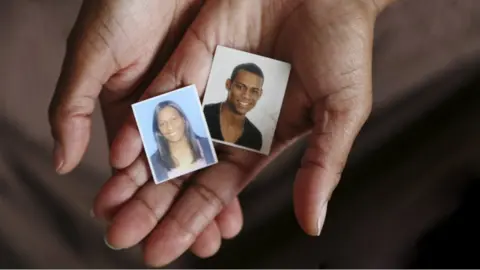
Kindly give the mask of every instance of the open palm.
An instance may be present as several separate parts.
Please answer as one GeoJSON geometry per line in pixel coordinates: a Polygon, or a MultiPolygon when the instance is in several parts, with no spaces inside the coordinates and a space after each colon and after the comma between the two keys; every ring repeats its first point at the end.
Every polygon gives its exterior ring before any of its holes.
{"type": "MultiPolygon", "coordinates": [[[[66,55],[57,87],[50,106],[50,120],[53,136],[56,142],[55,155],[55,168],[61,174],[69,173],[78,164],[86,150],[90,138],[91,117],[97,97],[99,97],[109,141],[113,139],[131,111],[131,105],[144,93],[146,86],[158,73],[169,57],[185,31],[196,16],[203,2],[192,0],[166,0],[162,1],[128,0],[85,0],[75,25],[70,35],[66,55]]],[[[236,198],[216,219],[212,226],[218,226],[217,234],[230,238],[239,232],[242,221],[242,214],[236,198]]],[[[121,205],[116,203],[115,199],[122,201],[124,192],[112,192],[111,207],[97,214],[109,222],[121,205]]],[[[208,238],[200,237],[191,248],[193,253],[202,256],[209,243],[208,238]]]]}
{"type": "Polygon", "coordinates": [[[283,1],[274,0],[256,1],[222,1],[212,0],[206,2],[162,71],[149,87],[142,98],[148,98],[186,85],[195,84],[202,95],[205,88],[216,46],[221,45],[285,61],[292,64],[292,71],[275,135],[271,155],[266,157],[246,151],[227,147],[217,147],[219,163],[191,176],[157,185],[147,181],[150,177],[148,166],[142,152],[140,136],[131,118],[120,130],[112,146],[111,155],[112,165],[119,170],[100,192],[96,201],[95,210],[98,215],[117,205],[121,208],[114,218],[108,232],[108,241],[117,248],[127,248],[144,240],[145,262],[155,266],[167,264],[182,254],[200,237],[209,237],[210,250],[216,251],[222,239],[213,237],[218,229],[212,222],[224,207],[229,206],[236,196],[254,177],[262,168],[287,146],[303,135],[307,134],[309,143],[295,181],[295,212],[301,226],[310,235],[320,235],[330,195],[338,181],[354,139],[370,112],[371,100],[371,55],[374,19],[381,6],[375,1],[349,1],[327,0],[283,1]],[[137,184],[127,183],[118,175],[129,175],[137,184]],[[118,201],[119,192],[126,194],[118,201]],[[112,189],[117,191],[115,202],[112,189]]]}

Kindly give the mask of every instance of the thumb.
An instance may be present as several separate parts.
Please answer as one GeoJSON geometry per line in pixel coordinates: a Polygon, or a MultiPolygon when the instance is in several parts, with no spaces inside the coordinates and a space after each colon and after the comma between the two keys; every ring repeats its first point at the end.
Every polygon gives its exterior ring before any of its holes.
{"type": "Polygon", "coordinates": [[[368,91],[366,97],[362,100],[357,100],[355,103],[357,108],[353,110],[341,111],[331,110],[325,100],[332,100],[332,96],[316,103],[313,110],[314,126],[312,131],[308,138],[308,144],[301,163],[301,167],[297,173],[294,185],[294,208],[297,219],[300,225],[307,234],[318,236],[321,232],[326,215],[329,200],[332,193],[339,181],[349,153],[354,140],[369,114],[371,106],[371,92],[368,91]]]}
{"type": "Polygon", "coordinates": [[[85,152],[90,138],[91,116],[94,110],[96,100],[104,84],[113,73],[116,68],[116,63],[104,38],[99,34],[100,30],[94,26],[95,19],[90,11],[84,4],[75,25],[68,39],[66,53],[56,88],[49,107],[49,119],[52,135],[55,141],[54,154],[54,165],[57,172],[61,174],[67,173],[77,166],[85,152]]]}

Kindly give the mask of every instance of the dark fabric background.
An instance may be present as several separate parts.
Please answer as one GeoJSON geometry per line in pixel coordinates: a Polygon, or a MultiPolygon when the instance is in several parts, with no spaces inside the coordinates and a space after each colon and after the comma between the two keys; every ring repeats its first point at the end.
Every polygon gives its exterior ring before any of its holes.
{"type": "MultiPolygon", "coordinates": [[[[480,53],[480,2],[472,0],[401,0],[380,15],[376,25],[374,60],[374,109],[371,117],[355,143],[343,178],[333,197],[322,236],[318,238],[307,237],[300,230],[293,216],[291,199],[293,178],[303,147],[302,141],[283,155],[240,195],[245,215],[245,228],[236,239],[226,241],[218,255],[208,260],[199,260],[188,253],[168,267],[175,268],[245,268],[254,267],[277,268],[364,268],[439,267],[469,267],[469,253],[462,252],[463,241],[478,239],[470,214],[476,202],[464,193],[468,189],[473,195],[478,188],[480,152],[480,114],[478,80],[480,53]]],[[[0,90],[2,103],[0,117],[0,268],[143,268],[142,257],[138,248],[125,251],[110,251],[103,243],[104,224],[91,220],[88,213],[95,193],[109,175],[106,140],[99,111],[94,115],[94,132],[88,152],[80,167],[67,176],[59,177],[53,172],[50,153],[52,145],[47,119],[47,108],[59,72],[64,50],[65,40],[74,21],[80,4],[78,0],[6,0],[0,2],[0,90]]]]}

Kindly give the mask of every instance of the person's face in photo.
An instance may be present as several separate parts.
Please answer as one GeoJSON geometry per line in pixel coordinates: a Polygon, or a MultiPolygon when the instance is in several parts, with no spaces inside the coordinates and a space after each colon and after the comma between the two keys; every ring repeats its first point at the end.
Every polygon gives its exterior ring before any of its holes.
{"type": "Polygon", "coordinates": [[[183,138],[185,134],[185,121],[177,110],[170,106],[168,106],[159,111],[157,115],[157,121],[158,127],[162,135],[170,142],[177,142],[183,138]]]}
{"type": "Polygon", "coordinates": [[[244,70],[240,70],[237,74],[233,80],[227,79],[226,86],[229,91],[227,99],[227,102],[232,111],[240,115],[244,115],[254,108],[257,102],[261,98],[262,92],[263,78],[262,78],[256,74],[244,70]]]}

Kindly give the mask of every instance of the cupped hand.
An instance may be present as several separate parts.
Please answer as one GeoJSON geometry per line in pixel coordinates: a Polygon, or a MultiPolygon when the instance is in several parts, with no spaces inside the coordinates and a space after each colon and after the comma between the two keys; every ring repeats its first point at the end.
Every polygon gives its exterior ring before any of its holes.
{"type": "MultiPolygon", "coordinates": [[[[160,74],[147,89],[142,100],[186,85],[195,84],[201,96],[205,88],[216,46],[221,45],[285,61],[293,65],[283,107],[279,119],[270,156],[266,157],[258,154],[230,147],[217,147],[219,163],[190,176],[156,185],[151,182],[145,184],[150,175],[145,158],[142,154],[142,143],[136,126],[132,118],[122,127],[112,145],[111,154],[112,165],[119,170],[118,174],[111,178],[98,195],[95,205],[95,212],[101,214],[113,206],[121,208],[114,218],[108,233],[109,243],[120,248],[127,248],[143,241],[146,264],[157,266],[168,264],[192,246],[196,239],[202,238],[205,231],[212,230],[211,223],[224,208],[239,207],[234,198],[255,176],[266,165],[287,146],[304,135],[308,137],[308,146],[295,180],[294,189],[295,212],[299,223],[307,234],[319,235],[323,226],[329,199],[339,180],[353,141],[367,118],[371,107],[371,72],[373,31],[375,19],[378,13],[389,1],[316,0],[294,1],[288,0],[242,1],[212,1],[207,1],[160,74]],[[125,194],[120,200],[117,194],[125,194]]],[[[218,248],[221,239],[217,239],[212,245],[218,248]]]]}
{"type": "MultiPolygon", "coordinates": [[[[75,25],[69,37],[66,55],[56,90],[51,102],[49,111],[52,134],[56,142],[55,155],[55,169],[62,175],[69,172],[78,165],[87,148],[91,130],[91,116],[98,96],[102,108],[109,141],[113,138],[129,113],[131,104],[136,101],[145,90],[144,84],[148,84],[165,63],[187,28],[198,13],[203,2],[192,0],[158,0],[86,0],[83,4],[75,25]]],[[[211,239],[218,239],[222,235],[231,237],[237,233],[242,223],[241,211],[238,204],[234,202],[230,208],[225,209],[215,222],[209,227],[192,248],[193,252],[200,256],[208,255],[211,239]]],[[[112,207],[103,216],[109,220],[118,208],[112,207]]],[[[137,154],[130,153],[126,143],[125,155],[137,154]]],[[[121,199],[122,193],[117,194],[121,199]]]]}

